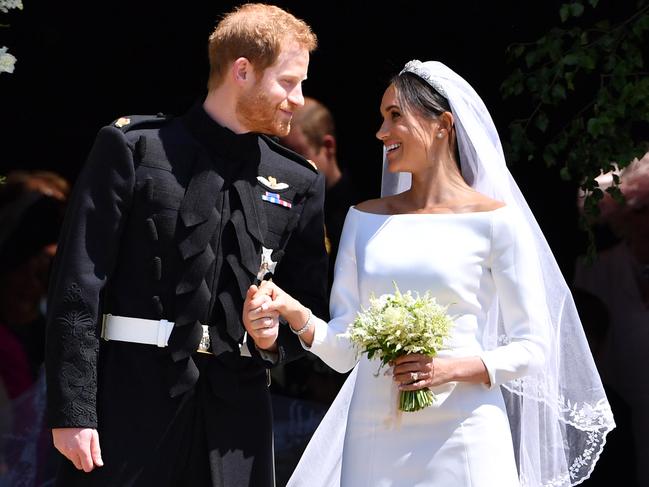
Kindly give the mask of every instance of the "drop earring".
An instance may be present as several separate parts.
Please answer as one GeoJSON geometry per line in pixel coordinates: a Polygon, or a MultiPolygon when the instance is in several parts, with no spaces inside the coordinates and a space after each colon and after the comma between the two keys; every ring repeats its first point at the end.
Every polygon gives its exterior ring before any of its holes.
{"type": "Polygon", "coordinates": [[[441,131],[439,132],[438,133],[436,137],[439,139],[443,138],[444,136],[444,135],[441,131]]]}

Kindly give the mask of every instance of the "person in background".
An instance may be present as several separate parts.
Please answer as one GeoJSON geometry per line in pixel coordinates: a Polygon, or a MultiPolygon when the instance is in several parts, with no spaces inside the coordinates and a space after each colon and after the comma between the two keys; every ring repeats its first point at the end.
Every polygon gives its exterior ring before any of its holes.
{"type": "MultiPolygon", "coordinates": [[[[270,389],[273,393],[275,424],[283,429],[287,432],[276,443],[278,483],[285,482],[296,464],[313,431],[343,384],[346,376],[335,372],[314,355],[308,354],[302,358],[273,369],[273,384],[270,389]]],[[[290,133],[279,139],[282,144],[312,162],[325,177],[326,189],[324,206],[327,247],[329,256],[328,289],[331,290],[334,266],[345,216],[350,207],[359,200],[349,170],[339,161],[339,147],[334,118],[329,108],[314,98],[305,96],[305,104],[294,112],[290,133]]]]}
{"type": "MultiPolygon", "coordinates": [[[[631,410],[628,404],[611,386],[603,382],[604,389],[615,419],[616,427],[607,437],[606,445],[596,466],[590,477],[581,484],[585,487],[602,487],[616,485],[627,487],[639,487],[636,474],[636,458],[631,417],[631,410]]],[[[588,343],[598,368],[602,366],[601,358],[606,344],[606,339],[610,326],[610,317],[606,305],[596,296],[579,288],[573,288],[572,292],[588,343]]]]}
{"type": "Polygon", "coordinates": [[[319,171],[325,176],[326,185],[325,204],[325,223],[329,246],[330,263],[329,268],[329,290],[333,279],[333,271],[343,225],[349,207],[359,201],[356,189],[353,183],[351,175],[343,164],[342,169],[338,156],[338,144],[334,119],[330,110],[318,100],[305,96],[305,104],[295,112],[290,133],[280,139],[281,143],[314,163],[319,171]]]}
{"type": "Polygon", "coordinates": [[[31,379],[35,379],[44,360],[45,346],[45,300],[50,268],[56,251],[58,235],[62,224],[69,187],[67,181],[55,173],[43,171],[15,171],[8,174],[5,183],[0,186],[0,324],[10,331],[19,342],[29,364],[31,379]]]}
{"type": "MultiPolygon", "coordinates": [[[[600,215],[598,223],[608,226],[618,239],[617,243],[599,252],[591,264],[580,258],[575,269],[574,286],[582,289],[597,297],[607,309],[610,321],[600,356],[600,369],[603,380],[630,406],[635,444],[638,485],[649,485],[649,445],[646,440],[649,433],[649,384],[645,372],[649,367],[649,152],[618,172],[620,179],[620,188],[625,198],[625,204],[618,203],[606,191],[600,203],[600,215]]],[[[606,189],[613,181],[612,174],[604,174],[597,178],[601,189],[606,189]]]]}
{"type": "Polygon", "coordinates": [[[0,435],[0,465],[0,485],[40,485],[53,477],[56,467],[55,456],[47,430],[44,426],[45,395],[43,366],[45,350],[45,301],[50,268],[55,254],[70,184],[58,174],[47,171],[11,171],[0,188],[0,388],[4,393],[4,399],[0,405],[0,422],[3,426],[0,435]]]}

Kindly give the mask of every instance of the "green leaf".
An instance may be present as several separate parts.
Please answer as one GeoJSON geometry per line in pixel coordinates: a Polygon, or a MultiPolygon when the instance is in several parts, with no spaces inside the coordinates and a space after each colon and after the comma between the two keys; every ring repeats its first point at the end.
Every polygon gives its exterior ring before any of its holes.
{"type": "Polygon", "coordinates": [[[529,91],[533,93],[537,91],[539,86],[538,79],[534,76],[529,76],[526,80],[526,85],[529,91]]]}
{"type": "Polygon", "coordinates": [[[546,166],[550,167],[554,165],[556,162],[555,156],[550,150],[546,150],[543,154],[543,159],[546,164],[546,166]]]}
{"type": "Polygon", "coordinates": [[[624,204],[626,200],[623,193],[619,187],[617,186],[610,186],[610,187],[606,189],[606,192],[610,194],[617,203],[624,204]]]}
{"type": "Polygon", "coordinates": [[[610,23],[609,20],[604,20],[596,23],[595,26],[597,29],[605,31],[608,31],[610,27],[610,23]]]}
{"type": "Polygon", "coordinates": [[[564,166],[560,171],[560,175],[561,179],[565,181],[569,181],[571,178],[571,174],[569,168],[564,166]]]}
{"type": "Polygon", "coordinates": [[[547,129],[549,121],[547,116],[544,112],[540,112],[537,116],[535,120],[535,125],[541,132],[545,132],[547,129]]]}
{"type": "Polygon", "coordinates": [[[576,54],[572,53],[570,53],[563,57],[563,63],[566,65],[577,65],[579,62],[579,58],[576,54]]]}
{"type": "Polygon", "coordinates": [[[581,66],[588,70],[593,70],[595,67],[595,58],[592,56],[587,54],[583,54],[585,55],[580,56],[579,63],[581,66]]]}
{"type": "Polygon", "coordinates": [[[616,67],[617,59],[615,53],[614,53],[609,55],[609,56],[604,64],[603,68],[604,72],[609,73],[616,67]]]}
{"type": "Polygon", "coordinates": [[[566,92],[564,87],[560,83],[556,83],[553,87],[552,90],[552,94],[555,98],[560,99],[566,99],[566,92]]]}
{"type": "Polygon", "coordinates": [[[587,129],[588,133],[594,137],[597,137],[601,132],[601,128],[600,119],[596,118],[590,118],[587,123],[587,129]]]}
{"type": "Polygon", "coordinates": [[[574,77],[574,72],[569,72],[565,74],[565,78],[566,84],[568,89],[572,91],[575,89],[573,81],[574,77]]]}
{"type": "Polygon", "coordinates": [[[570,9],[572,16],[577,17],[581,16],[583,14],[584,10],[584,6],[580,3],[575,2],[571,4],[570,5],[570,9]]]}
{"type": "Polygon", "coordinates": [[[589,4],[594,8],[596,8],[599,1],[600,0],[589,0],[589,4]]]}
{"type": "Polygon", "coordinates": [[[597,43],[601,46],[608,51],[610,51],[612,47],[614,47],[618,41],[618,37],[613,35],[609,33],[608,33],[599,38],[597,43]]]}
{"type": "Polygon", "coordinates": [[[649,30],[649,15],[645,14],[638,19],[633,25],[632,30],[633,34],[640,37],[644,31],[649,30]]]}
{"type": "Polygon", "coordinates": [[[560,9],[560,14],[561,22],[566,22],[566,21],[570,15],[570,10],[571,12],[570,5],[568,4],[563,4],[560,9]]]}

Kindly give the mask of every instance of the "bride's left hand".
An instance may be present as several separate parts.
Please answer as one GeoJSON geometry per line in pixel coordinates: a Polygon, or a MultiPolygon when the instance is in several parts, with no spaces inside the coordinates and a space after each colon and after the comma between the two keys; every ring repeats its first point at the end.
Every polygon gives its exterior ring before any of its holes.
{"type": "Polygon", "coordinates": [[[403,391],[412,391],[444,384],[451,380],[448,369],[449,363],[449,359],[418,354],[408,354],[397,358],[393,363],[393,378],[399,385],[399,389],[403,391]]]}

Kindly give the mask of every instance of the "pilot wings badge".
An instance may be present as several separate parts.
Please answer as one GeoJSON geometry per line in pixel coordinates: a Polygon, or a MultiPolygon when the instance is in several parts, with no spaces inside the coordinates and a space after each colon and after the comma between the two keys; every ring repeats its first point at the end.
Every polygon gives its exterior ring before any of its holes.
{"type": "Polygon", "coordinates": [[[273,191],[282,191],[290,187],[288,184],[283,182],[279,182],[275,177],[270,176],[266,178],[262,176],[257,176],[257,179],[262,186],[273,191]]]}

